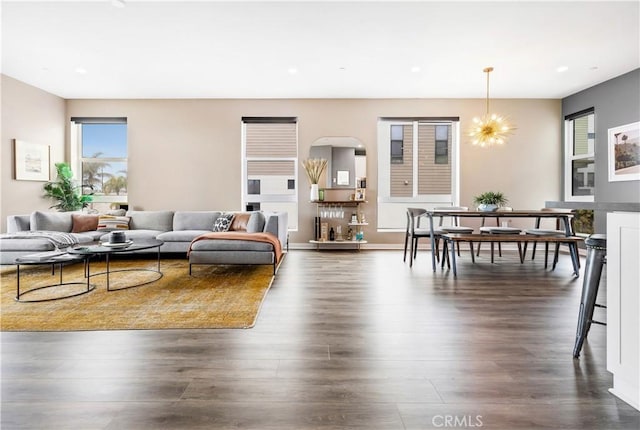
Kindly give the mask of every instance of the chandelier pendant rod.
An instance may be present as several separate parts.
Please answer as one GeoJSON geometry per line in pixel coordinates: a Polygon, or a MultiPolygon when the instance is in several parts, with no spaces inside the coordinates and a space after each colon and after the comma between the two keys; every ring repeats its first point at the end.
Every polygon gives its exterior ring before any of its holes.
{"type": "Polygon", "coordinates": [[[494,71],[493,67],[488,67],[483,70],[487,75],[487,87],[486,106],[486,111],[487,117],[489,114],[489,78],[490,72],[494,71]]]}

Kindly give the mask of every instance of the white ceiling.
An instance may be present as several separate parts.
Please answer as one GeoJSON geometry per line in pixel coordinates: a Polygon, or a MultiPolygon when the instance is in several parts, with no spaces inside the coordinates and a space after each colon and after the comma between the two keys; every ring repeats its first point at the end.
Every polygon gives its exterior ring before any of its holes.
{"type": "Polygon", "coordinates": [[[482,68],[492,65],[491,98],[561,98],[640,67],[639,1],[613,2],[578,1],[488,2],[385,1],[371,2],[303,1],[291,2],[199,1],[193,2],[124,0],[125,7],[116,7],[113,0],[71,1],[2,1],[2,73],[65,98],[481,98],[486,96],[486,77],[482,68]],[[560,74],[556,68],[567,65],[568,70],[560,74]]]}

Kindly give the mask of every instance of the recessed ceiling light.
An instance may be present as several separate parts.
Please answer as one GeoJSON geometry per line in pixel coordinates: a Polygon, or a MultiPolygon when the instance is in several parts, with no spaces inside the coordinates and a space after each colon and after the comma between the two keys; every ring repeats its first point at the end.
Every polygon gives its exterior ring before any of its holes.
{"type": "Polygon", "coordinates": [[[125,3],[123,0],[111,0],[111,4],[115,7],[120,8],[124,8],[126,4],[125,3]]]}
{"type": "Polygon", "coordinates": [[[568,66],[564,65],[557,67],[556,71],[559,73],[561,73],[566,72],[569,68],[568,66]]]}
{"type": "Polygon", "coordinates": [[[593,66],[589,68],[593,71],[598,70],[598,66],[593,66]]]}
{"type": "Polygon", "coordinates": [[[85,68],[81,67],[77,67],[75,70],[76,73],[81,74],[86,74],[87,72],[87,70],[85,68]]]}
{"type": "Polygon", "coordinates": [[[411,68],[411,72],[413,73],[417,73],[421,71],[421,68],[418,66],[414,66],[411,68]]]}
{"type": "Polygon", "coordinates": [[[342,71],[346,71],[346,67],[342,66],[338,68],[340,69],[338,70],[342,71]]]}
{"type": "Polygon", "coordinates": [[[292,67],[288,69],[288,73],[292,75],[296,74],[298,73],[298,69],[294,67],[292,67]]]}

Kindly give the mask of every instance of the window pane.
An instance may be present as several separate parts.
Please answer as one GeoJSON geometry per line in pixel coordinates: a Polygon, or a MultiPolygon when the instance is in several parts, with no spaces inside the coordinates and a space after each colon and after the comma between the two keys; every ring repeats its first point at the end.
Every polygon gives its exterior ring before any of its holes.
{"type": "Polygon", "coordinates": [[[595,166],[593,157],[592,158],[577,160],[572,161],[572,194],[575,196],[587,196],[594,195],[594,181],[595,183],[594,172],[595,166]]]}
{"type": "Polygon", "coordinates": [[[392,134],[396,129],[395,133],[401,132],[400,139],[391,141],[390,184],[390,195],[393,197],[404,197],[413,195],[413,125],[391,125],[392,134]],[[397,155],[394,161],[394,150],[397,155]]]}
{"type": "Polygon", "coordinates": [[[127,124],[85,124],[82,124],[82,158],[127,158],[127,124]]]}
{"type": "Polygon", "coordinates": [[[451,138],[451,127],[447,125],[438,125],[423,123],[418,124],[418,153],[419,161],[417,166],[418,174],[418,195],[438,195],[451,193],[451,168],[448,155],[451,138]],[[443,139],[436,140],[439,134],[443,139]]]}
{"type": "Polygon", "coordinates": [[[123,162],[84,161],[82,164],[82,176],[84,185],[93,186],[95,195],[127,195],[127,163],[123,162]]]}
{"type": "Polygon", "coordinates": [[[435,139],[438,141],[444,140],[448,140],[449,132],[449,126],[445,125],[436,125],[435,128],[435,139]]]}
{"type": "Polygon", "coordinates": [[[255,195],[260,194],[260,180],[258,179],[250,179],[246,182],[248,182],[247,193],[249,194],[253,194],[255,195]]]}
{"type": "Polygon", "coordinates": [[[594,114],[593,113],[577,118],[573,120],[573,131],[574,135],[573,150],[573,155],[587,155],[593,153],[595,140],[594,118],[594,114]]]}
{"type": "Polygon", "coordinates": [[[403,126],[399,125],[392,125],[391,128],[391,140],[398,140],[402,141],[403,139],[403,126]]]}

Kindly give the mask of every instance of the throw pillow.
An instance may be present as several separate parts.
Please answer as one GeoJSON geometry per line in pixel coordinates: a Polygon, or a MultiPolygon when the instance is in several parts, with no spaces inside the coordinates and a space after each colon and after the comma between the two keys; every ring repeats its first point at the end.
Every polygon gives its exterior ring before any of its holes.
{"type": "Polygon", "coordinates": [[[96,230],[101,231],[127,230],[129,230],[129,225],[130,217],[124,216],[100,215],[98,221],[98,225],[96,230]]]}
{"type": "Polygon", "coordinates": [[[222,213],[216,220],[213,227],[213,232],[224,232],[229,231],[235,213],[222,213]]]}
{"type": "Polygon", "coordinates": [[[236,213],[233,219],[230,229],[232,231],[247,231],[247,226],[252,213],[247,212],[242,212],[240,213],[236,213]]]}
{"type": "Polygon", "coordinates": [[[98,215],[90,215],[76,214],[72,214],[72,233],[77,233],[97,230],[98,227],[99,217],[98,215]]]}
{"type": "Polygon", "coordinates": [[[259,211],[255,211],[257,212],[252,212],[249,221],[248,221],[246,230],[248,233],[263,232],[265,225],[265,217],[263,213],[259,211]]]}

